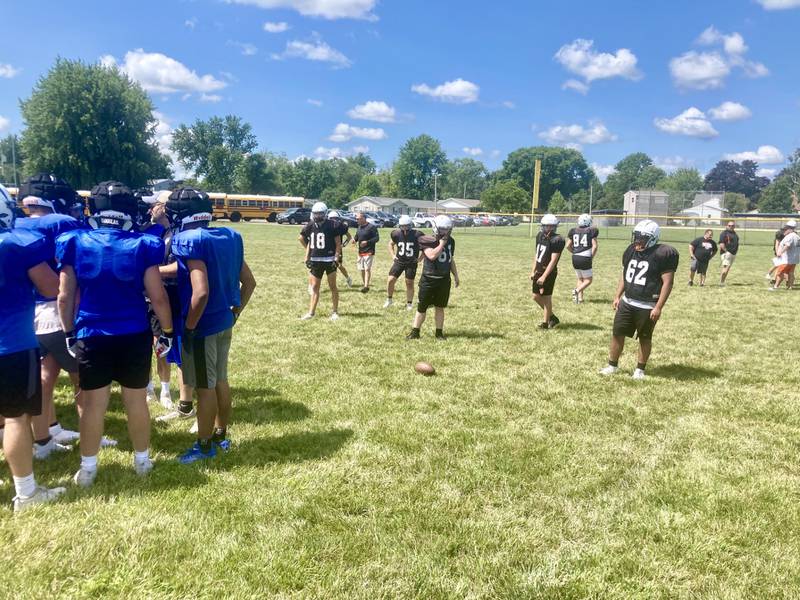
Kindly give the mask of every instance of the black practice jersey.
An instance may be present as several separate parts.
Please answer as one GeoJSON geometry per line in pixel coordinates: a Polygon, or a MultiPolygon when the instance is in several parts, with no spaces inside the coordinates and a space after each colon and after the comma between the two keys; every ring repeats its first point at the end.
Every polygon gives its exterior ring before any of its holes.
{"type": "Polygon", "coordinates": [[[592,227],[577,227],[569,230],[568,236],[572,243],[572,252],[577,255],[582,254],[586,256],[590,255],[592,248],[592,241],[599,236],[599,229],[592,227]]]}
{"type": "Polygon", "coordinates": [[[420,250],[418,239],[422,234],[418,230],[412,229],[405,233],[402,229],[397,229],[391,232],[391,241],[395,244],[396,248],[395,260],[399,263],[404,264],[412,264],[417,262],[420,250]]]}
{"type": "Polygon", "coordinates": [[[679,255],[674,247],[664,244],[658,244],[642,251],[636,251],[632,243],[624,252],[622,261],[624,282],[624,293],[626,298],[633,301],[654,305],[658,299],[661,292],[662,284],[661,276],[665,273],[677,271],[679,255]]]}
{"type": "Polygon", "coordinates": [[[548,238],[542,230],[537,234],[536,241],[536,255],[535,259],[536,265],[536,270],[543,272],[547,267],[551,259],[552,254],[564,252],[565,242],[564,238],[554,232],[548,238]]]}
{"type": "Polygon", "coordinates": [[[330,220],[326,220],[319,224],[313,221],[306,224],[301,231],[301,235],[310,247],[310,252],[309,257],[312,259],[326,259],[330,260],[334,258],[336,253],[336,238],[341,235],[340,225],[334,221],[330,220]]]}
{"type": "MultiPolygon", "coordinates": [[[[455,242],[453,238],[450,238],[436,261],[432,261],[425,256],[423,267],[423,275],[430,278],[449,278],[450,274],[451,266],[455,251],[455,242]]],[[[431,243],[427,241],[428,236],[426,236],[426,241],[419,244],[421,249],[428,248],[436,248],[439,244],[439,240],[434,239],[431,243]]]]}

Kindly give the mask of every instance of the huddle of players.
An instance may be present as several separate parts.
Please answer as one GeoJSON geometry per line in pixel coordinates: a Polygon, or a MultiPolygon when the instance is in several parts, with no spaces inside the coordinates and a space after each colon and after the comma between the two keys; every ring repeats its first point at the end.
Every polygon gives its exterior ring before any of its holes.
{"type": "MultiPolygon", "coordinates": [[[[391,233],[390,249],[393,259],[387,284],[387,298],[383,308],[389,308],[393,303],[393,295],[398,278],[404,276],[406,284],[406,310],[412,310],[415,281],[419,262],[423,262],[423,271],[420,281],[417,311],[407,339],[418,339],[429,308],[435,307],[435,339],[444,339],[444,310],[448,305],[452,280],[457,288],[460,282],[454,257],[455,251],[455,242],[451,235],[453,224],[451,219],[445,215],[435,217],[433,236],[424,235],[413,228],[411,218],[405,215],[400,218],[398,228],[391,233]]],[[[348,228],[335,211],[328,212],[327,205],[318,201],[312,208],[312,218],[301,230],[299,240],[305,249],[305,263],[309,271],[310,302],[308,311],[300,320],[308,320],[315,317],[322,279],[326,277],[331,291],[332,309],[330,320],[338,320],[339,297],[336,276],[342,262],[342,238],[348,235],[348,228]]]]}
{"type": "Polygon", "coordinates": [[[187,187],[173,192],[162,208],[169,216],[172,232],[169,250],[161,238],[140,231],[150,223],[139,223],[140,201],[123,183],[108,181],[94,186],[89,197],[89,218],[82,221],[83,203],[67,183],[53,175],[43,173],[21,184],[18,197],[32,216],[22,219],[9,193],[0,185],[0,413],[4,418],[3,447],[15,484],[14,510],[55,499],[66,490],[62,487],[49,489],[36,483],[33,473],[34,448],[52,448],[78,438],[77,432],[66,432],[53,420],[52,389],[61,368],[69,372],[75,387],[80,426],[80,467],[73,479],[78,486],[91,486],[97,475],[98,457],[112,382],[120,383],[134,455],[134,471],[144,477],[154,468],[150,455],[150,423],[146,395],[153,351],[161,358],[178,345],[183,381],[198,392],[198,441],[178,459],[185,464],[209,458],[230,448],[227,431],[231,408],[227,369],[232,327],[256,286],[245,260],[241,235],[227,228],[209,228],[212,206],[207,194],[187,187]],[[179,302],[171,307],[163,279],[176,278],[179,302]],[[158,327],[155,342],[147,304],[158,327]],[[49,395],[49,406],[43,404],[43,396],[49,395]],[[44,418],[44,430],[35,424],[44,418]]]}
{"type": "MultiPolygon", "coordinates": [[[[659,243],[660,228],[653,220],[643,220],[634,227],[632,242],[622,255],[622,271],[612,304],[615,312],[608,364],[599,371],[603,376],[618,372],[618,362],[624,348],[625,338],[637,336],[639,342],[638,362],[632,376],[636,380],[644,379],[646,365],[651,352],[653,331],[673,287],[679,258],[678,252],[671,246],[659,243]]],[[[537,235],[531,278],[534,301],[543,309],[544,319],[539,328],[545,330],[557,327],[559,322],[552,309],[552,294],[558,273],[557,266],[565,247],[572,253],[572,259],[578,283],[572,293],[573,301],[579,303],[583,301],[583,291],[593,282],[592,260],[597,251],[598,230],[592,227],[591,216],[584,214],[579,217],[578,226],[570,230],[566,241],[557,232],[559,221],[555,215],[547,214],[541,218],[541,230],[537,235]]]]}

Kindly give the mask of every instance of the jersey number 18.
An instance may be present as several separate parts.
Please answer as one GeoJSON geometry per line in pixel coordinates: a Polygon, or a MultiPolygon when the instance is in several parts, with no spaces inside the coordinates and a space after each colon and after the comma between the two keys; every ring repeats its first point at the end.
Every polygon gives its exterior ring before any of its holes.
{"type": "Polygon", "coordinates": [[[311,249],[325,249],[325,234],[321,232],[310,235],[310,245],[311,249]]]}

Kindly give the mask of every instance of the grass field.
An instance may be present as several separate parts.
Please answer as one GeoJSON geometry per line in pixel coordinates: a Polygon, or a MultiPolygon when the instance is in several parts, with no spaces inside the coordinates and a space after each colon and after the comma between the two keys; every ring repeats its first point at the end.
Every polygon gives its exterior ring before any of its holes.
{"type": "MultiPolygon", "coordinates": [[[[634,345],[622,357],[623,374],[606,380],[595,373],[605,362],[612,318],[610,303],[625,242],[602,239],[594,284],[582,306],[571,305],[572,273],[568,260],[562,265],[553,305],[563,324],[556,331],[536,331],[541,316],[530,297],[530,243],[520,226],[508,234],[456,233],[461,288],[454,291],[447,314],[447,342],[434,342],[431,322],[418,343],[404,340],[412,318],[401,306],[383,312],[387,252],[378,255],[376,285],[369,294],[343,290],[339,323],[328,322],[330,295],[323,294],[317,320],[300,323],[308,298],[296,228],[244,223],[247,256],[260,284],[234,335],[230,381],[234,390],[233,451],[208,465],[184,467],[174,458],[193,441],[186,423],[154,427],[155,472],[144,482],[135,477],[118,395],[107,419],[107,432],[121,441],[118,449],[102,450],[98,482],[90,491],[71,489],[64,501],[13,517],[9,507],[0,512],[0,589],[6,598],[135,598],[788,598],[800,596],[800,427],[795,332],[798,296],[788,292],[768,294],[763,276],[771,255],[769,232],[763,246],[743,246],[726,287],[686,288],[688,254],[683,243],[677,285],[656,332],[647,382],[633,382],[634,345]],[[431,361],[439,371],[433,379],[414,374],[417,360],[431,361]]],[[[49,485],[67,479],[78,467],[78,450],[36,466],[38,478],[49,485]]],[[[57,396],[64,425],[77,426],[64,384],[57,396]]],[[[13,495],[6,470],[2,492],[4,506],[13,495]]],[[[708,282],[716,282],[719,264],[713,260],[708,282]]]]}

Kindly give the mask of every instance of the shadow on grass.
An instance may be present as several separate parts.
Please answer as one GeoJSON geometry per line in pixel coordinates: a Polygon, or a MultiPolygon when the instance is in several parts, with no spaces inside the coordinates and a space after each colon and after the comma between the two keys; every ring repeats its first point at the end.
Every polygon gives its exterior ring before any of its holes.
{"type": "Polygon", "coordinates": [[[327,458],[339,451],[355,433],[350,429],[341,429],[337,428],[326,431],[312,431],[287,434],[277,437],[258,439],[248,439],[238,443],[234,439],[234,445],[230,452],[221,456],[222,460],[216,463],[222,468],[233,466],[260,465],[271,463],[292,463],[327,458]]]}
{"type": "Polygon", "coordinates": [[[557,327],[556,330],[562,330],[589,331],[593,331],[602,330],[606,328],[604,327],[589,323],[570,322],[566,323],[561,322],[557,327]]]}
{"type": "Polygon", "coordinates": [[[446,330],[445,334],[448,338],[457,339],[505,339],[506,335],[501,333],[477,331],[460,331],[458,330],[454,331],[446,330]]]}
{"type": "Polygon", "coordinates": [[[611,304],[611,299],[605,298],[592,298],[590,299],[584,300],[584,303],[591,304],[606,304],[610,306],[611,304]]]}
{"type": "Polygon", "coordinates": [[[375,317],[380,316],[376,309],[376,312],[354,312],[350,311],[344,312],[340,312],[340,317],[345,318],[354,318],[359,319],[375,317]]]}
{"type": "Polygon", "coordinates": [[[651,376],[682,381],[699,381],[721,377],[722,372],[704,368],[675,363],[673,364],[657,366],[647,370],[647,374],[651,376]]]}

